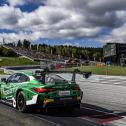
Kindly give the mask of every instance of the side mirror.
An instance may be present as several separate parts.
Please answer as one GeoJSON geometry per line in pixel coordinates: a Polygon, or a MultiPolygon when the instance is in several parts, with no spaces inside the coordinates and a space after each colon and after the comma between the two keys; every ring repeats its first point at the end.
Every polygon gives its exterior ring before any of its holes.
{"type": "Polygon", "coordinates": [[[92,73],[90,72],[85,72],[87,73],[83,73],[83,77],[86,79],[90,77],[92,73]]]}
{"type": "Polygon", "coordinates": [[[7,79],[5,78],[1,78],[1,82],[3,82],[7,83],[7,79]]]}

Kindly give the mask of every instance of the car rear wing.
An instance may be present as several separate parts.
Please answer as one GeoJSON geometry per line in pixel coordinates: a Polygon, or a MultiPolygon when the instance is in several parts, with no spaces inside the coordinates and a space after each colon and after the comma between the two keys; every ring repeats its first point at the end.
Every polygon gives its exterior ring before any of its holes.
{"type": "Polygon", "coordinates": [[[43,80],[42,78],[44,84],[45,82],[45,77],[47,74],[54,73],[60,74],[63,73],[67,73],[70,74],[68,73],[72,74],[72,78],[71,81],[76,82],[76,74],[80,74],[84,76],[83,77],[86,79],[90,77],[92,73],[90,72],[81,71],[78,69],[73,70],[75,71],[51,71],[48,69],[44,69],[42,70],[36,70],[34,74],[35,75],[37,75],[42,76],[43,80]]]}

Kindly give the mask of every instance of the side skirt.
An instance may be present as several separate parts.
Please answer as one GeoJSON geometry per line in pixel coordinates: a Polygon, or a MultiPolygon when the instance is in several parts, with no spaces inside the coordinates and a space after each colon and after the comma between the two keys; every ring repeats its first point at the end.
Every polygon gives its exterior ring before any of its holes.
{"type": "Polygon", "coordinates": [[[0,102],[1,102],[10,106],[13,106],[13,101],[11,100],[0,100],[0,102]]]}

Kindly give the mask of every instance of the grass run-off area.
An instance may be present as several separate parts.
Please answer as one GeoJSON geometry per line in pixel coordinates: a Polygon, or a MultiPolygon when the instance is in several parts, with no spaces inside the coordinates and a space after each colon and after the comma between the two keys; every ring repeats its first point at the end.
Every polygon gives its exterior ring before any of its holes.
{"type": "Polygon", "coordinates": [[[0,74],[4,74],[4,71],[2,70],[0,70],[0,74]]]}
{"type": "MultiPolygon", "coordinates": [[[[82,67],[78,67],[81,71],[90,71],[94,74],[103,75],[111,75],[122,76],[126,76],[126,67],[114,66],[106,66],[108,67],[104,66],[80,66],[82,67]]],[[[38,65],[39,63],[40,62],[36,62],[26,58],[22,57],[3,57],[1,58],[0,56],[0,66],[13,66],[28,65],[38,65]]],[[[73,71],[75,69],[77,69],[77,67],[73,67],[74,68],[66,68],[62,70],[73,71]]],[[[0,74],[3,74],[3,71],[0,71],[0,74]]]]}
{"type": "MultiPolygon", "coordinates": [[[[94,74],[103,75],[109,75],[122,76],[126,76],[126,67],[112,66],[106,66],[108,67],[104,66],[99,67],[97,66],[80,66],[82,67],[77,67],[82,71],[90,71],[94,74]]],[[[75,68],[69,68],[70,72],[71,71],[74,69],[77,69],[75,68]]]]}
{"type": "Polygon", "coordinates": [[[0,59],[0,66],[14,66],[27,65],[38,65],[39,63],[23,57],[3,57],[1,58],[0,59]]]}

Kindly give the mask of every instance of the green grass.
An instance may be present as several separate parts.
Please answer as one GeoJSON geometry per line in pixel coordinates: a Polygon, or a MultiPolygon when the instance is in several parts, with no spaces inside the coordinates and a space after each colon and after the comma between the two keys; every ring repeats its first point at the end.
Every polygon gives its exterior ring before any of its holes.
{"type": "Polygon", "coordinates": [[[37,65],[40,63],[38,62],[32,61],[26,58],[20,57],[5,57],[1,58],[3,60],[1,61],[0,62],[0,66],[14,66],[27,65],[37,65]]]}
{"type": "MultiPolygon", "coordinates": [[[[81,70],[82,71],[90,71],[94,74],[102,75],[106,75],[107,73],[107,75],[122,76],[126,76],[126,67],[112,66],[107,66],[109,67],[104,66],[100,67],[94,66],[83,66],[78,68],[81,70]]],[[[72,70],[77,68],[78,67],[74,67],[72,68],[68,68],[67,70],[73,71],[72,70]]]]}
{"type": "Polygon", "coordinates": [[[0,74],[4,74],[4,71],[0,71],[0,74]]]}

